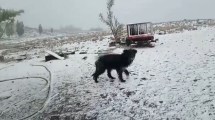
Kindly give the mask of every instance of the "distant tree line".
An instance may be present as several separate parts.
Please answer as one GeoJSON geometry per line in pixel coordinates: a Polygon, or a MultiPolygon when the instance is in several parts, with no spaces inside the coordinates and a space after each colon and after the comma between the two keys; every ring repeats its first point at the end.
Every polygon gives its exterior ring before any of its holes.
{"type": "Polygon", "coordinates": [[[15,33],[16,31],[17,33],[17,34],[21,36],[24,32],[23,29],[24,31],[24,25],[22,22],[18,22],[17,20],[16,27],[14,21],[15,21],[15,17],[21,15],[19,14],[23,13],[25,12],[22,10],[15,11],[17,10],[4,9],[0,8],[0,37],[1,39],[4,34],[5,34],[9,37],[15,33]]]}
{"type": "MultiPolygon", "coordinates": [[[[25,27],[23,22],[21,21],[16,21],[16,24],[15,21],[15,17],[20,16],[18,15],[22,15],[20,14],[25,12],[22,10],[18,10],[6,9],[2,9],[0,6],[0,38],[2,38],[4,34],[8,36],[9,37],[15,34],[16,32],[18,36],[22,36],[23,35],[25,31],[24,30],[25,27]]],[[[43,33],[43,29],[41,24],[39,24],[38,33],[41,34],[43,33]]],[[[53,28],[51,28],[51,33],[53,33],[53,28]]]]}
{"type": "Polygon", "coordinates": [[[103,29],[99,27],[95,28],[90,28],[89,31],[103,31],[103,29]]]}

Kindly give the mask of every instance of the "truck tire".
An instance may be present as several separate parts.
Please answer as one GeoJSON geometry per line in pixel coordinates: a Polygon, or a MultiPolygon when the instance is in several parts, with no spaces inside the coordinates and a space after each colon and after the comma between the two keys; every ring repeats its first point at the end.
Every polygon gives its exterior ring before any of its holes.
{"type": "Polygon", "coordinates": [[[148,46],[152,48],[153,47],[155,47],[155,43],[153,42],[148,42],[148,46]]]}
{"type": "Polygon", "coordinates": [[[131,41],[128,39],[126,39],[126,45],[129,46],[131,45],[131,41]]]}

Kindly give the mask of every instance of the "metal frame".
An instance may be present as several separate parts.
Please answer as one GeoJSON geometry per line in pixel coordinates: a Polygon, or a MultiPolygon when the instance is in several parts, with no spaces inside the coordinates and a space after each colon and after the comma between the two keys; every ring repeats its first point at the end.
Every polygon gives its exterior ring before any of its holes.
{"type": "Polygon", "coordinates": [[[142,23],[137,23],[127,24],[127,30],[128,36],[131,36],[130,31],[130,26],[133,25],[137,25],[138,27],[137,33],[139,33],[136,35],[140,35],[139,30],[140,30],[140,26],[141,24],[145,24],[146,26],[146,30],[148,33],[148,26],[150,23],[150,29],[151,29],[150,33],[152,33],[152,23],[150,22],[144,22],[142,23]]]}

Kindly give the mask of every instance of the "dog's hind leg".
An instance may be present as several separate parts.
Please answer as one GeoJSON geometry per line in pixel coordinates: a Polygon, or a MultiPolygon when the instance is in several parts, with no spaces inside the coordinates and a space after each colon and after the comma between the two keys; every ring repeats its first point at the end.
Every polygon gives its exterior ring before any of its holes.
{"type": "Polygon", "coordinates": [[[96,62],[96,70],[94,74],[92,75],[94,80],[95,80],[96,83],[98,83],[98,80],[97,80],[99,76],[100,75],[104,73],[106,69],[105,68],[100,62],[96,62]]]}
{"type": "Polygon", "coordinates": [[[121,69],[117,69],[118,76],[120,81],[122,82],[126,82],[127,81],[123,80],[123,75],[122,77],[123,70],[121,69]]]}
{"type": "Polygon", "coordinates": [[[114,79],[116,78],[111,75],[111,73],[112,69],[107,69],[107,74],[110,79],[114,79]]]}

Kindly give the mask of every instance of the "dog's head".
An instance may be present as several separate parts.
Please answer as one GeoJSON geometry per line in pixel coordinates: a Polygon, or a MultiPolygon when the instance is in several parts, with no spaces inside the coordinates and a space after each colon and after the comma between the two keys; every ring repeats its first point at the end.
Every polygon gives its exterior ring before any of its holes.
{"type": "Polygon", "coordinates": [[[137,51],[138,50],[132,49],[125,49],[122,54],[124,57],[128,58],[131,63],[134,59],[136,55],[137,51]]]}

